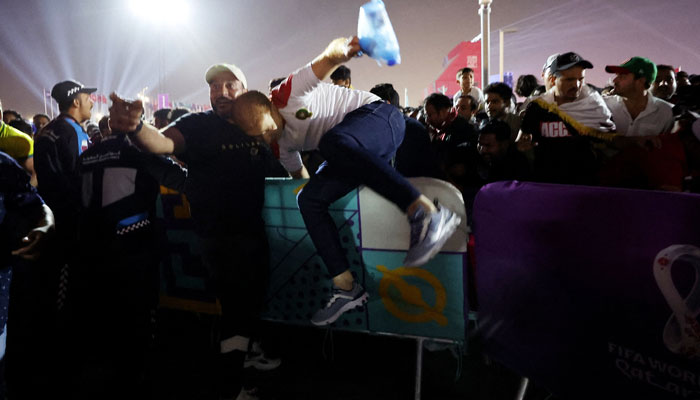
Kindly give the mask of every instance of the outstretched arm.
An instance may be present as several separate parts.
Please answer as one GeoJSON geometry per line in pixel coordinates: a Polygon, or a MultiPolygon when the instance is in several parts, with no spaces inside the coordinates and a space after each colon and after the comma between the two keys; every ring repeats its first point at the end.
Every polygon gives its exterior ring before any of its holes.
{"type": "Polygon", "coordinates": [[[113,103],[110,109],[110,128],[116,132],[133,132],[137,130],[131,137],[140,148],[148,152],[155,154],[179,154],[185,151],[185,141],[181,132],[176,127],[168,127],[162,133],[158,129],[149,124],[145,123],[139,128],[143,111],[143,103],[139,100],[133,101],[129,101],[122,99],[114,93],[109,96],[113,103]]]}
{"type": "Polygon", "coordinates": [[[355,36],[348,38],[338,38],[332,41],[322,53],[312,61],[312,69],[315,75],[322,81],[339,65],[346,62],[358,54],[361,50],[359,43],[359,39],[355,36]]]}
{"type": "Polygon", "coordinates": [[[12,251],[12,255],[20,257],[27,260],[36,260],[41,254],[42,248],[47,236],[54,228],[54,215],[50,208],[43,203],[39,211],[40,217],[35,226],[22,240],[24,246],[12,251]]]}

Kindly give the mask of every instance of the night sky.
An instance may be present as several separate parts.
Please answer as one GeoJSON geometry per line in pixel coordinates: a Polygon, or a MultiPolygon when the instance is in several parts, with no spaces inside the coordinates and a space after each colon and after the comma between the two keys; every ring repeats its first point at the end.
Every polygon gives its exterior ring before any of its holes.
{"type": "MultiPolygon", "coordinates": [[[[209,65],[219,62],[234,62],[246,73],[250,88],[266,91],[268,80],[287,74],[315,57],[333,37],[354,35],[361,0],[205,0],[191,1],[188,20],[175,23],[156,23],[161,13],[151,13],[148,17],[134,13],[126,0],[2,0],[3,21],[0,25],[1,73],[0,97],[5,109],[16,109],[27,117],[43,111],[42,88],[49,90],[57,81],[73,78],[106,94],[113,91],[132,98],[145,87],[147,96],[155,97],[159,87],[174,100],[208,105],[208,91],[203,75],[209,65]]],[[[700,0],[493,0],[491,17],[491,74],[498,74],[498,29],[515,28],[517,32],[507,34],[505,42],[505,70],[518,75],[528,73],[538,75],[548,54],[573,50],[592,62],[595,68],[589,72],[588,81],[601,87],[612,76],[604,72],[605,64],[618,64],[634,55],[645,56],[656,62],[680,66],[689,73],[700,72],[700,46],[696,28],[700,10],[700,0]]],[[[444,56],[460,41],[473,39],[481,31],[477,0],[384,0],[401,46],[402,64],[395,67],[380,67],[368,57],[350,61],[354,87],[367,90],[377,83],[392,82],[404,100],[404,88],[408,89],[409,105],[417,105],[423,97],[424,89],[442,72],[444,56]]]]}

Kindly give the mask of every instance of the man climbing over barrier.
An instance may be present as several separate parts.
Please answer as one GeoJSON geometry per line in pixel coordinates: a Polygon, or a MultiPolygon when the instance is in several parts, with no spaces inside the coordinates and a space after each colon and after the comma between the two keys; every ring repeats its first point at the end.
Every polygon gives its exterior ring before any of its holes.
{"type": "Polygon", "coordinates": [[[326,161],[299,194],[297,200],[311,239],[332,276],[333,286],[332,295],[327,304],[313,315],[311,322],[316,325],[329,325],[345,312],[362,305],[367,301],[368,295],[363,287],[354,280],[334,222],[328,211],[330,205],[360,185],[364,184],[395,204],[408,215],[411,231],[410,246],[404,263],[408,266],[421,266],[437,254],[460,222],[460,217],[450,210],[424,196],[389,164],[404,136],[406,122],[397,108],[368,92],[337,87],[321,81],[336,67],[357,55],[361,50],[358,37],[336,39],[314,60],[294,72],[272,91],[272,102],[261,92],[248,92],[237,97],[233,107],[233,120],[248,134],[268,143],[277,141],[280,148],[280,161],[294,178],[308,178],[309,174],[302,164],[300,151],[318,149],[326,161]]]}

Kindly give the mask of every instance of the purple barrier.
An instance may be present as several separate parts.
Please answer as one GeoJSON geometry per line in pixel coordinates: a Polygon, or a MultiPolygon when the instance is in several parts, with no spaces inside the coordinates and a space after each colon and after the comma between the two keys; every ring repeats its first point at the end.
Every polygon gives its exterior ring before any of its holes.
{"type": "Polygon", "coordinates": [[[485,186],[476,197],[473,216],[476,241],[476,284],[479,307],[479,329],[487,354],[532,381],[544,386],[557,396],[569,399],[641,398],[700,399],[700,283],[700,196],[688,194],[510,182],[501,182],[485,186]]]}

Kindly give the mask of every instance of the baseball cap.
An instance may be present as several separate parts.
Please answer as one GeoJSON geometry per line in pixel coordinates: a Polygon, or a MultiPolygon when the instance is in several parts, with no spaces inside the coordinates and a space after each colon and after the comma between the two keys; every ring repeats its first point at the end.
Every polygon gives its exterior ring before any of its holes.
{"type": "Polygon", "coordinates": [[[220,63],[210,66],[207,70],[205,75],[205,79],[208,84],[213,80],[214,76],[222,72],[230,72],[242,83],[244,88],[247,89],[247,81],[245,76],[240,68],[233,64],[220,63]]]}
{"type": "Polygon", "coordinates": [[[557,53],[550,55],[547,59],[547,60],[543,66],[542,72],[543,71],[544,72],[551,68],[552,65],[556,59],[560,54],[558,53],[557,53]]]}
{"type": "Polygon", "coordinates": [[[51,93],[51,97],[55,99],[57,103],[61,104],[71,100],[79,93],[87,93],[89,94],[94,92],[98,89],[94,88],[88,88],[84,87],[84,85],[77,81],[71,80],[67,80],[58,83],[53,87],[51,93]]]}
{"type": "Polygon", "coordinates": [[[552,73],[566,70],[575,66],[579,66],[585,69],[590,69],[594,66],[588,61],[583,59],[581,56],[574,52],[568,52],[561,54],[557,55],[551,64],[550,69],[552,73]]]}
{"type": "Polygon", "coordinates": [[[633,57],[619,66],[609,65],[605,68],[606,72],[618,74],[621,73],[633,73],[637,78],[642,77],[646,78],[647,83],[651,84],[655,81],[657,73],[657,68],[655,64],[647,58],[641,57],[633,57]]]}

